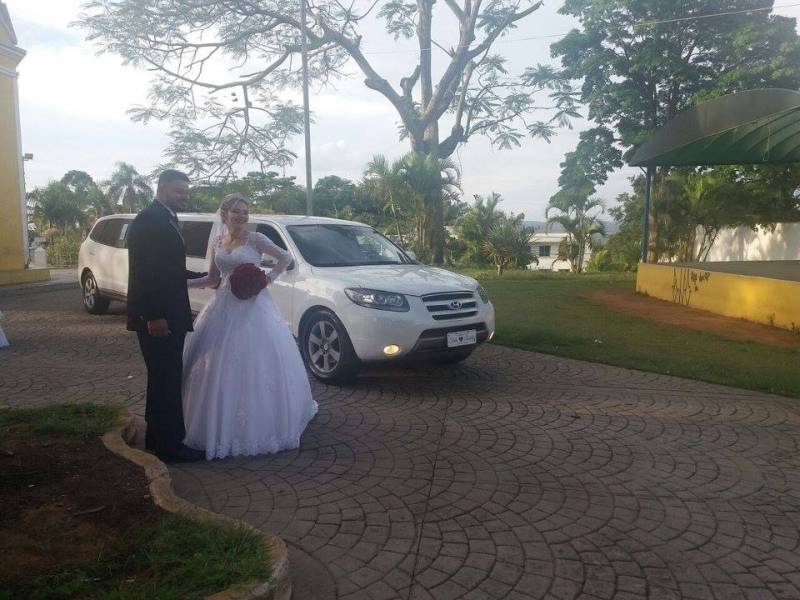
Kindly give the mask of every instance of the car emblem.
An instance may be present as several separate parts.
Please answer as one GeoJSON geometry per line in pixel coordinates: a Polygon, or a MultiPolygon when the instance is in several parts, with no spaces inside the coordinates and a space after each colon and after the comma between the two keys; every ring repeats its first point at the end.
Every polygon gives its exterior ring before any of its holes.
{"type": "Polygon", "coordinates": [[[450,301],[449,306],[450,310],[460,310],[462,307],[462,302],[458,300],[454,300],[450,301]]]}

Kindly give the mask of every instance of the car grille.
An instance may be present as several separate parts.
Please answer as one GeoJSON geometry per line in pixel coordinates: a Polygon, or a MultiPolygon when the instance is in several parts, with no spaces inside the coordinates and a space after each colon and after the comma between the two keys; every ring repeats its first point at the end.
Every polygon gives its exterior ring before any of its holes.
{"type": "Polygon", "coordinates": [[[471,292],[449,292],[425,295],[421,299],[434,320],[441,321],[473,317],[478,314],[476,296],[471,292]]]}
{"type": "Polygon", "coordinates": [[[468,325],[452,326],[426,330],[422,332],[415,346],[410,354],[415,355],[424,354],[430,352],[436,352],[447,351],[447,333],[462,331],[466,329],[475,329],[478,344],[485,342],[489,336],[489,332],[485,323],[482,322],[468,325]]]}

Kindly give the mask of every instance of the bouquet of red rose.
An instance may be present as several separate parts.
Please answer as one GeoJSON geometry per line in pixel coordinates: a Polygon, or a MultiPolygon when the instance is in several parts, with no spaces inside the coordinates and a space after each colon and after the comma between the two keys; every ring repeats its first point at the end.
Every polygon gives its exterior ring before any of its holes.
{"type": "Polygon", "coordinates": [[[260,268],[251,263],[243,263],[236,267],[230,277],[231,290],[234,295],[241,300],[245,300],[254,297],[267,286],[267,276],[260,268]]]}

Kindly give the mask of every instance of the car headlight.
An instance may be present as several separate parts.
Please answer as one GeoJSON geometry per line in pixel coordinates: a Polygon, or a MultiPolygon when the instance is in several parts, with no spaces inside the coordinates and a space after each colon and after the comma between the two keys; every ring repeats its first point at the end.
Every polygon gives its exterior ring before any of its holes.
{"type": "Polygon", "coordinates": [[[490,303],[489,302],[489,298],[486,292],[482,286],[478,285],[476,289],[477,292],[482,301],[486,304],[490,303]]]}
{"type": "Polygon", "coordinates": [[[346,288],[345,292],[349,299],[358,305],[370,308],[399,312],[407,312],[409,309],[409,305],[404,295],[395,293],[371,289],[359,288],[346,288]]]}

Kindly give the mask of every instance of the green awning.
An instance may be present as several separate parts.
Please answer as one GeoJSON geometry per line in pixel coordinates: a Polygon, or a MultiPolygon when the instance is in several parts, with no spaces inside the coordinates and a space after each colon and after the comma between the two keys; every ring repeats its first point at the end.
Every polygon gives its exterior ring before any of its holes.
{"type": "Polygon", "coordinates": [[[631,166],[700,166],[735,164],[783,163],[800,162],[800,92],[784,89],[757,89],[723,96],[700,104],[681,113],[656,131],[651,138],[638,148],[629,162],[631,166]]]}

